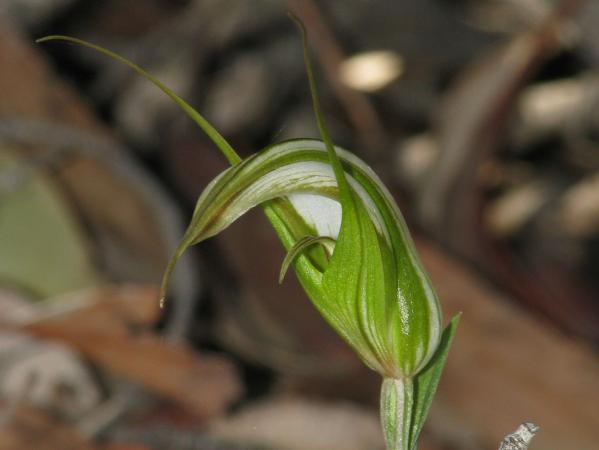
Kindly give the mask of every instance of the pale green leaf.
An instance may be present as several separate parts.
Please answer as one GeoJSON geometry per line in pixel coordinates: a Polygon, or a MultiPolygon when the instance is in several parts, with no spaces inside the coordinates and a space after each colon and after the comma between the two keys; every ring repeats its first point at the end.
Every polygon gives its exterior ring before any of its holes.
{"type": "Polygon", "coordinates": [[[68,201],[59,188],[43,171],[33,169],[26,161],[21,161],[17,154],[5,145],[0,145],[0,176],[17,173],[27,166],[24,177],[20,183],[12,189],[5,188],[0,190],[0,284],[25,291],[33,297],[39,299],[44,299],[68,292],[94,286],[98,280],[83,232],[73,209],[69,207],[68,201]]]}
{"type": "Polygon", "coordinates": [[[440,380],[443,369],[461,316],[461,313],[453,317],[443,333],[438,349],[429,363],[414,379],[415,399],[415,405],[410,434],[410,449],[415,450],[417,445],[417,441],[427,416],[440,380]]]}

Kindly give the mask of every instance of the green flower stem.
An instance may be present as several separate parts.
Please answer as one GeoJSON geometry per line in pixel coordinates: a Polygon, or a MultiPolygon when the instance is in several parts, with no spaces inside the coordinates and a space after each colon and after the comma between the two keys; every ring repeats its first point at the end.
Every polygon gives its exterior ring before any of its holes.
{"type": "Polygon", "coordinates": [[[411,378],[398,379],[394,378],[384,378],[382,385],[380,402],[381,416],[381,422],[387,450],[410,450],[411,446],[410,440],[411,418],[413,413],[414,401],[414,386],[411,378]]]}

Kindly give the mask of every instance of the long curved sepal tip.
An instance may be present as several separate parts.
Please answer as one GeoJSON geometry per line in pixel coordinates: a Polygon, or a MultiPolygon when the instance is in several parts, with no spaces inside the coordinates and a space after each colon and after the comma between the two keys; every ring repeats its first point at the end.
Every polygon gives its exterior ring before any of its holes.
{"type": "Polygon", "coordinates": [[[135,63],[103,47],[81,39],[64,35],[49,35],[44,37],[36,39],[35,43],[43,43],[51,41],[60,41],[80,45],[97,51],[129,67],[141,76],[152,83],[161,90],[175,102],[205,133],[232,165],[239,163],[241,159],[234,149],[218,131],[195,109],[173,91],[152,75],[147,70],[135,63]]]}

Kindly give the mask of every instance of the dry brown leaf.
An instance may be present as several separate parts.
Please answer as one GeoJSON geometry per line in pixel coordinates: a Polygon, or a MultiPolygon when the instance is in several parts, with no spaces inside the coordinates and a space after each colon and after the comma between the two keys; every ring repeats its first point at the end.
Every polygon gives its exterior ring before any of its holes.
{"type": "Polygon", "coordinates": [[[593,350],[579,341],[569,338],[516,306],[471,270],[428,241],[417,237],[418,249],[444,306],[445,315],[449,317],[459,311],[464,312],[427,424],[431,431],[450,440],[461,449],[495,448],[500,438],[526,419],[541,425],[541,430],[534,440],[533,447],[548,450],[593,448],[599,440],[599,418],[597,414],[599,366],[593,350]]]}
{"type": "Polygon", "coordinates": [[[57,340],[67,344],[82,353],[94,363],[110,372],[139,384],[160,395],[183,406],[191,412],[202,417],[208,417],[221,413],[228,404],[240,395],[241,385],[231,363],[222,356],[199,356],[194,350],[182,343],[168,342],[162,337],[150,332],[134,335],[131,325],[148,326],[157,318],[158,306],[156,289],[148,287],[125,286],[121,288],[113,288],[90,292],[72,300],[76,305],[78,301],[80,306],[24,324],[15,325],[11,327],[23,330],[39,338],[57,340]]]}
{"type": "Polygon", "coordinates": [[[99,450],[99,448],[79,435],[76,430],[36,410],[30,409],[20,409],[4,421],[0,429],[0,450],[99,450]]]}
{"type": "Polygon", "coordinates": [[[151,450],[150,447],[143,444],[131,443],[114,443],[108,444],[102,447],[102,450],[151,450]]]}
{"type": "Polygon", "coordinates": [[[158,291],[155,286],[130,284],[117,287],[109,287],[80,291],[56,298],[44,304],[29,308],[30,313],[24,316],[17,311],[5,310],[0,325],[10,328],[16,328],[37,323],[53,324],[57,326],[64,324],[71,328],[76,327],[87,331],[94,330],[106,333],[115,333],[120,334],[127,333],[130,328],[147,328],[155,324],[161,314],[158,298],[158,291]]]}
{"type": "Polygon", "coordinates": [[[190,411],[202,417],[208,417],[220,414],[230,402],[240,396],[241,386],[231,363],[222,357],[204,355],[200,357],[191,349],[183,344],[169,342],[154,334],[146,334],[138,337],[85,330],[79,325],[72,327],[47,323],[40,323],[26,327],[28,331],[39,337],[59,340],[68,344],[78,350],[95,363],[109,371],[142,385],[154,392],[180,404],[190,411]]]}
{"type": "Polygon", "coordinates": [[[157,290],[154,286],[134,285],[124,285],[124,286],[104,288],[97,290],[75,294],[69,299],[76,306],[78,302],[82,307],[75,307],[71,309],[65,308],[64,313],[49,317],[42,322],[57,325],[66,324],[70,327],[76,327],[88,331],[94,330],[106,333],[126,333],[129,327],[148,327],[154,324],[159,318],[161,314],[157,290]]]}

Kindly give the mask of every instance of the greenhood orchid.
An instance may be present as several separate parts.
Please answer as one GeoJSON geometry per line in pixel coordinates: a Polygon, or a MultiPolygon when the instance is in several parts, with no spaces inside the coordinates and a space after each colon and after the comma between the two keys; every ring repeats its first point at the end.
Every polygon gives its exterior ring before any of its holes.
{"type": "Polygon", "coordinates": [[[155,84],[174,100],[206,132],[232,165],[208,184],[199,198],[190,224],[168,266],[163,280],[162,291],[165,295],[169,277],[177,261],[186,249],[219,233],[253,207],[261,206],[288,253],[282,265],[281,276],[292,266],[304,290],[322,316],[353,349],[367,366],[382,376],[381,417],[388,450],[411,450],[416,448],[416,442],[434,395],[458,320],[454,318],[442,333],[442,315],[438,299],[418,257],[404,220],[393,198],[377,176],[365,163],[348,151],[334,146],[322,117],[303,27],[297,19],[304,38],[304,56],[316,117],[322,140],[300,139],[278,143],[242,160],[220,134],[198,113],[174,93],[138,66],[107,50],[77,39],[61,36],[50,36],[42,40],[61,39],[91,47],[128,65],[155,84]]]}

